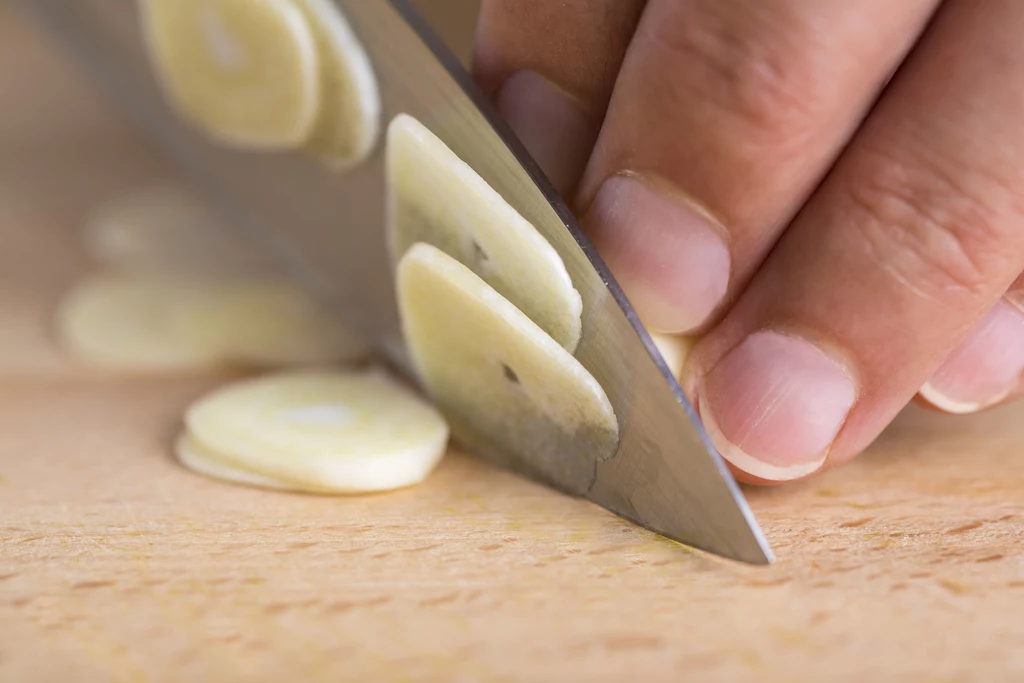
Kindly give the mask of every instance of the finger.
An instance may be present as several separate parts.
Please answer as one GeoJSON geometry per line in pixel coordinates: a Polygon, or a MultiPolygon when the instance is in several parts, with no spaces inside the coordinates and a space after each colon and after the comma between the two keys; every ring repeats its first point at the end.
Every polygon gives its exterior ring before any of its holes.
{"type": "Polygon", "coordinates": [[[598,134],[621,61],[645,0],[484,0],[479,17],[474,72],[483,89],[494,98],[497,108],[562,195],[571,198],[598,134]]]}
{"type": "Polygon", "coordinates": [[[790,480],[851,457],[869,443],[937,369],[948,354],[997,302],[1024,268],[1024,131],[1024,45],[1019,40],[1024,4],[1013,0],[949,0],[843,157],[791,227],[732,311],[696,348],[686,386],[699,395],[700,412],[722,454],[749,479],[790,480]]]}
{"type": "Polygon", "coordinates": [[[935,407],[949,413],[968,414],[999,404],[1019,394],[1024,376],[1024,277],[1020,277],[1010,290],[947,358],[931,378],[920,390],[920,397],[935,407]]]}
{"type": "Polygon", "coordinates": [[[578,204],[587,208],[583,223],[640,315],[652,328],[675,333],[699,328],[742,287],[839,152],[926,20],[936,0],[825,2],[817,0],[649,0],[628,52],[595,151],[583,178],[578,204]]]}

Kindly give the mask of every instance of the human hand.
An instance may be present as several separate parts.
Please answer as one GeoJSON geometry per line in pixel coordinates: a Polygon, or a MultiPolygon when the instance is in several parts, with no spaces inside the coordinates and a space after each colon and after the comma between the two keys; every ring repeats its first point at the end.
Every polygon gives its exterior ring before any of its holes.
{"type": "Polygon", "coordinates": [[[1024,3],[1015,0],[865,0],[856,3],[810,0],[484,0],[478,31],[476,77],[562,194],[574,205],[586,229],[649,329],[701,335],[681,378],[713,440],[741,479],[763,483],[794,480],[846,461],[865,448],[915,394],[939,409],[960,414],[979,410],[1024,394],[1024,3]]]}

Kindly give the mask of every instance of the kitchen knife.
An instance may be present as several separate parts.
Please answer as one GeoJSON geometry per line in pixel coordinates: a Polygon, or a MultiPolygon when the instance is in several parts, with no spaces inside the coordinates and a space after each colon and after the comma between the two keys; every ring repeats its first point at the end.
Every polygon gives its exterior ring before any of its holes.
{"type": "MultiPolygon", "coordinates": [[[[772,554],[734,480],[623,293],[559,196],[455,59],[410,4],[402,0],[333,0],[351,24],[372,62],[382,101],[382,126],[398,113],[411,114],[436,134],[548,239],[561,256],[583,302],[583,335],[575,355],[604,388],[618,417],[621,436],[616,456],[599,464],[587,487],[586,497],[620,516],[679,542],[749,563],[770,563],[772,554]]],[[[367,162],[346,171],[333,170],[301,154],[244,152],[216,145],[178,117],[166,101],[150,69],[133,0],[23,0],[57,38],[182,171],[228,217],[230,224],[276,257],[280,264],[366,337],[401,370],[414,378],[401,339],[392,275],[384,238],[384,177],[382,139],[367,162]]],[[[561,482],[563,489],[579,490],[579,482],[561,482]]]]}

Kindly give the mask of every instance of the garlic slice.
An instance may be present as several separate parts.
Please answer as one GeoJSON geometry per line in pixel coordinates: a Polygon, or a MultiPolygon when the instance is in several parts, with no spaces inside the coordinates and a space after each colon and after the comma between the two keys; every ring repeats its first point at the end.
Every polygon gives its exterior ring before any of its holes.
{"type": "Polygon", "coordinates": [[[217,141],[238,147],[260,149],[287,149],[297,147],[310,137],[321,102],[320,67],[313,33],[301,10],[291,0],[140,0],[140,12],[143,34],[157,78],[170,101],[184,117],[217,141]]]}
{"type": "Polygon", "coordinates": [[[695,341],[692,337],[674,334],[666,334],[650,332],[651,338],[672,374],[677,380],[679,379],[687,356],[695,341]]]}
{"type": "Polygon", "coordinates": [[[294,487],[273,478],[246,470],[225,461],[203,446],[186,432],[180,435],[175,444],[175,454],[180,462],[189,469],[208,477],[254,487],[281,490],[295,489],[294,487]]]}
{"type": "Polygon", "coordinates": [[[296,0],[297,5],[304,13],[311,28],[320,61],[321,104],[312,133],[305,145],[306,149],[330,165],[345,168],[360,162],[370,154],[379,135],[381,105],[379,91],[370,60],[358,39],[345,18],[331,0],[296,0]]]}
{"type": "Polygon", "coordinates": [[[402,324],[413,363],[425,385],[452,425],[454,436],[465,445],[515,469],[522,469],[573,493],[584,493],[593,482],[597,463],[613,456],[618,444],[618,424],[611,405],[598,381],[568,352],[512,304],[462,264],[431,245],[417,244],[405,254],[398,267],[398,297],[402,324]]]}
{"type": "Polygon", "coordinates": [[[308,371],[279,374],[236,383],[217,390],[189,407],[185,420],[189,438],[206,450],[190,450],[194,465],[195,455],[213,454],[216,464],[258,475],[262,486],[269,479],[295,489],[348,493],[389,490],[421,482],[445,455],[449,427],[435,408],[381,371],[323,372],[308,371]]]}
{"type": "Polygon", "coordinates": [[[189,311],[201,295],[195,286],[187,282],[173,279],[101,275],[82,280],[69,292],[59,306],[56,317],[56,330],[63,344],[82,357],[96,364],[124,369],[162,372],[210,367],[218,358],[218,351],[198,338],[189,317],[189,311]]]}
{"type": "Polygon", "coordinates": [[[321,306],[289,280],[269,277],[214,280],[125,274],[92,276],[79,283],[65,298],[57,312],[57,331],[64,344],[87,360],[113,368],[137,371],[158,371],[203,369],[218,365],[237,364],[269,367],[324,364],[357,360],[369,354],[369,348],[338,321],[332,313],[321,306]]]}
{"type": "Polygon", "coordinates": [[[540,233],[437,137],[415,119],[407,115],[399,115],[389,125],[387,137],[388,237],[393,260],[397,262],[415,242],[424,242],[433,245],[463,263],[570,352],[574,351],[580,339],[582,302],[559,255],[540,233]]]}

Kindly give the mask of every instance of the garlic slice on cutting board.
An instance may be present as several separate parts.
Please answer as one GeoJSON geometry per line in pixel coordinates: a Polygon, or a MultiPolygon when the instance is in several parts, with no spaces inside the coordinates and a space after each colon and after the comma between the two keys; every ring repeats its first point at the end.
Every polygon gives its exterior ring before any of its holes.
{"type": "Polygon", "coordinates": [[[217,465],[257,475],[264,484],[268,478],[290,489],[343,493],[381,491],[413,485],[425,479],[445,454],[449,431],[446,421],[434,407],[380,370],[310,371],[277,374],[233,384],[214,391],[194,404],[186,412],[187,446],[194,441],[205,450],[187,449],[185,459],[215,461],[217,465]]]}
{"type": "Polygon", "coordinates": [[[254,487],[281,490],[287,490],[295,488],[274,478],[247,470],[224,460],[201,444],[186,432],[179,436],[175,444],[175,455],[181,464],[193,471],[211,478],[254,487]]]}

